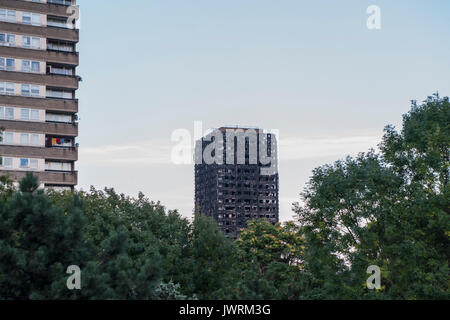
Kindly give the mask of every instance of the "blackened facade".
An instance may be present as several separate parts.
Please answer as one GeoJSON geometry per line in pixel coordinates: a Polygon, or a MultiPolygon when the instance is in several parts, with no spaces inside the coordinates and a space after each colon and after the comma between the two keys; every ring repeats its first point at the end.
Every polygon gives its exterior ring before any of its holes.
{"type": "Polygon", "coordinates": [[[223,232],[231,237],[238,237],[241,229],[246,228],[249,220],[263,218],[275,224],[279,221],[279,183],[276,135],[264,133],[261,129],[222,127],[196,143],[195,188],[195,203],[197,212],[214,218],[223,232]]]}

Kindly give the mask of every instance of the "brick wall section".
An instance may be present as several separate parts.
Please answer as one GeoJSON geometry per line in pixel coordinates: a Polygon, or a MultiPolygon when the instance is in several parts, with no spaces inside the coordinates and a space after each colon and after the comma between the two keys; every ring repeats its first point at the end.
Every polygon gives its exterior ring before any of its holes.
{"type": "Polygon", "coordinates": [[[63,136],[74,137],[78,136],[78,124],[62,124],[56,123],[34,122],[18,121],[0,120],[0,127],[8,131],[22,132],[39,133],[43,133],[51,135],[58,135],[63,136]]]}
{"type": "Polygon", "coordinates": [[[67,7],[59,5],[52,4],[46,3],[39,3],[26,1],[8,0],[2,0],[0,5],[4,8],[12,9],[29,12],[27,11],[38,13],[49,14],[67,17],[71,15],[67,13],[67,7]]]}
{"type": "Polygon", "coordinates": [[[77,113],[78,111],[78,100],[50,99],[52,98],[37,98],[16,96],[0,95],[0,105],[6,105],[22,107],[48,110],[55,111],[65,111],[77,113]]]}
{"type": "MultiPolygon", "coordinates": [[[[33,172],[34,175],[38,177],[39,181],[45,181],[46,184],[57,185],[63,185],[72,186],[77,184],[78,173],[76,172],[33,172]]],[[[0,171],[0,175],[3,176],[5,175],[16,181],[20,181],[22,179],[26,176],[26,171],[0,171]]]]}
{"type": "Polygon", "coordinates": [[[0,22],[0,30],[10,33],[14,33],[23,34],[42,37],[53,39],[57,39],[78,42],[79,40],[79,31],[77,30],[60,28],[48,27],[44,27],[28,25],[19,24],[4,22],[0,22]]]}
{"type": "Polygon", "coordinates": [[[55,160],[78,161],[78,148],[52,148],[38,147],[16,146],[12,146],[0,145],[0,155],[8,157],[22,157],[39,158],[43,158],[49,160],[55,160]]]}
{"type": "Polygon", "coordinates": [[[78,53],[62,52],[55,51],[37,50],[20,48],[16,47],[12,47],[0,46],[0,56],[5,57],[13,57],[22,59],[26,59],[43,61],[73,65],[79,65],[79,57],[78,53]]]}
{"type": "Polygon", "coordinates": [[[54,87],[72,89],[78,89],[79,77],[75,76],[69,77],[71,76],[40,74],[20,72],[4,71],[0,71],[0,77],[3,81],[7,81],[19,83],[24,83],[37,84],[49,86],[54,87]]]}

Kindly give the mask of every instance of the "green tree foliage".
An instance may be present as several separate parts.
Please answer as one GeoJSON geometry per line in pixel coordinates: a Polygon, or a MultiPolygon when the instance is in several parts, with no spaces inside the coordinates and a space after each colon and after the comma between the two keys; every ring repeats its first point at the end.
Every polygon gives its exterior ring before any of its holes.
{"type": "Polygon", "coordinates": [[[68,298],[72,295],[70,291],[62,292],[56,284],[65,283],[66,277],[65,271],[68,266],[87,260],[88,255],[82,235],[83,216],[75,203],[69,216],[65,216],[60,208],[53,206],[42,190],[37,190],[39,181],[29,173],[26,178],[21,182],[19,190],[5,201],[0,202],[0,298],[13,299],[41,299],[50,297],[61,298],[68,298]]]}
{"type": "MultiPolygon", "coordinates": [[[[189,230],[189,224],[187,220],[180,217],[176,211],[171,211],[166,215],[164,207],[145,198],[143,194],[139,194],[137,199],[118,194],[112,188],[101,191],[91,188],[90,192],[79,192],[75,195],[70,193],[54,193],[50,195],[54,203],[64,207],[75,196],[82,199],[82,206],[86,219],[85,235],[96,249],[95,257],[98,264],[104,272],[104,279],[113,292],[112,299],[157,299],[162,288],[166,288],[172,279],[171,275],[177,271],[177,266],[184,265],[183,261],[189,230]],[[167,278],[167,283],[161,282],[167,278]]],[[[180,272],[185,271],[181,266],[180,272]]]]}
{"type": "MultiPolygon", "coordinates": [[[[185,293],[191,296],[197,296],[201,299],[216,299],[218,295],[217,291],[225,286],[230,274],[233,261],[234,248],[231,240],[227,239],[224,235],[218,228],[216,222],[211,218],[200,215],[196,215],[192,224],[189,236],[189,243],[186,262],[190,270],[186,272],[177,272],[178,275],[190,282],[184,284],[186,289],[185,293]]],[[[183,280],[178,281],[183,285],[183,280]]]]}
{"type": "Polygon", "coordinates": [[[449,174],[450,152],[450,102],[448,97],[440,98],[437,93],[425,100],[423,104],[419,105],[413,100],[411,110],[403,118],[403,127],[400,134],[391,126],[386,127],[386,131],[381,148],[387,163],[390,163],[399,174],[404,177],[409,179],[409,182],[417,182],[429,189],[430,193],[435,193],[440,190],[443,193],[448,192],[449,174]]]}
{"type": "Polygon", "coordinates": [[[236,260],[233,267],[234,273],[234,278],[228,292],[226,298],[239,299],[299,299],[299,293],[302,269],[303,238],[299,232],[298,227],[292,223],[287,223],[284,227],[280,224],[274,225],[262,219],[249,222],[248,229],[242,231],[241,235],[236,244],[236,260]]]}
{"type": "MultiPolygon", "coordinates": [[[[0,298],[13,299],[167,299],[212,299],[216,297],[215,292],[221,288],[232,263],[233,243],[222,234],[213,220],[203,216],[196,216],[192,224],[175,211],[166,212],[164,207],[148,200],[140,193],[137,199],[118,194],[112,188],[100,191],[93,188],[88,192],[59,192],[37,190],[37,180],[30,174],[22,183],[19,193],[6,189],[1,193],[5,200],[1,206],[0,234],[2,257],[0,264],[0,298]],[[51,263],[55,264],[54,272],[46,272],[53,266],[41,265],[41,260],[23,270],[8,260],[24,260],[10,252],[15,249],[26,255],[34,256],[37,249],[44,250],[42,243],[47,244],[46,252],[53,250],[51,263]],[[20,218],[25,220],[29,229],[17,226],[31,247],[24,247],[15,240],[16,235],[10,221],[17,221],[17,197],[28,197],[32,199],[26,212],[28,216],[21,214],[20,218]],[[67,291],[66,280],[66,267],[77,264],[82,270],[82,291],[67,291]],[[43,281],[35,282],[33,277],[36,264],[42,269],[42,276],[51,277],[43,281]],[[23,279],[16,285],[25,292],[15,294],[9,282],[23,279]],[[57,237],[49,234],[53,229],[63,233],[57,237]],[[32,282],[33,292],[27,292],[25,286],[32,282]],[[40,201],[46,205],[38,208],[33,204],[40,201]],[[22,270],[16,277],[16,270],[22,270]],[[63,252],[72,259],[65,258],[63,252]],[[48,214],[52,218],[44,219],[48,214]],[[69,237],[63,242],[63,236],[69,237]]],[[[44,254],[43,262],[49,258],[44,254]]]]}
{"type": "Polygon", "coordinates": [[[419,299],[449,298],[448,273],[449,249],[449,196],[448,192],[450,119],[450,107],[448,98],[441,99],[437,95],[428,98],[420,107],[415,102],[410,112],[404,116],[403,131],[398,134],[392,126],[387,127],[381,148],[382,154],[378,155],[373,152],[361,154],[355,159],[350,158],[316,169],[303,196],[303,204],[295,206],[306,242],[306,248],[304,265],[308,284],[306,298],[326,298],[347,299],[364,298],[419,299]],[[378,265],[382,271],[382,289],[371,293],[364,284],[367,278],[365,271],[369,265],[378,265]]]}

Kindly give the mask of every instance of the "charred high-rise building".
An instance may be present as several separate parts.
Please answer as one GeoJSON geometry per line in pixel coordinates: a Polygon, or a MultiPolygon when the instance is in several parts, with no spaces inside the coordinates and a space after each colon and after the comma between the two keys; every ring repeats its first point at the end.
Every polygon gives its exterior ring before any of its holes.
{"type": "Polygon", "coordinates": [[[6,175],[16,181],[22,179],[27,172],[33,172],[39,179],[43,187],[49,187],[57,189],[72,189],[77,183],[77,173],[74,166],[78,158],[78,148],[75,140],[78,135],[78,126],[77,122],[78,102],[76,95],[80,79],[75,72],[79,62],[79,56],[76,48],[79,38],[79,31],[76,26],[78,11],[75,0],[0,0],[0,127],[3,131],[0,146],[0,176],[6,175]]]}
{"type": "Polygon", "coordinates": [[[231,237],[238,237],[241,229],[246,228],[249,220],[263,218],[275,224],[279,221],[279,185],[277,143],[275,134],[265,132],[261,129],[223,127],[214,131],[196,142],[195,189],[195,203],[197,212],[214,218],[223,232],[231,237]]]}

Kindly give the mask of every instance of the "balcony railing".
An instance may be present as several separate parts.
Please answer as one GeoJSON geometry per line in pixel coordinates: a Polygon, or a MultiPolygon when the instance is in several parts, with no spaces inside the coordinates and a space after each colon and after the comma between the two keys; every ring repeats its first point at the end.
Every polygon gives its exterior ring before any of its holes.
{"type": "Polygon", "coordinates": [[[74,147],[46,147],[24,146],[10,145],[0,144],[0,155],[8,157],[30,157],[41,158],[51,160],[76,161],[78,160],[78,148],[74,147]]]}
{"type": "MultiPolygon", "coordinates": [[[[33,175],[37,176],[40,182],[46,184],[61,185],[65,185],[70,186],[77,185],[78,177],[78,171],[66,172],[58,172],[36,171],[32,171],[33,175]]],[[[11,169],[6,170],[0,170],[0,176],[8,175],[14,180],[18,181],[23,179],[29,171],[23,170],[11,169]]]]}
{"type": "Polygon", "coordinates": [[[47,3],[52,4],[62,5],[67,6],[71,6],[72,4],[72,0],[47,0],[47,3]]]}

